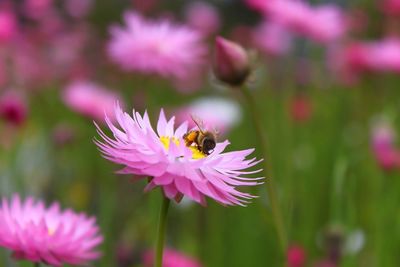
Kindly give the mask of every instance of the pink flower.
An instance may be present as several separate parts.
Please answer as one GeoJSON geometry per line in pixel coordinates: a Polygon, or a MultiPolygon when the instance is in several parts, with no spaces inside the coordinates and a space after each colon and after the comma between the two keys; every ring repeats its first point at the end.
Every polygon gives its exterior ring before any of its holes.
{"type": "Polygon", "coordinates": [[[24,2],[24,6],[25,14],[30,17],[36,19],[40,19],[45,16],[46,16],[52,11],[53,5],[53,0],[25,0],[24,2]]]}
{"type": "Polygon", "coordinates": [[[264,14],[272,21],[280,24],[293,32],[303,35],[312,39],[317,42],[327,44],[340,38],[343,36],[346,30],[345,19],[340,9],[333,5],[321,5],[314,7],[302,1],[294,0],[272,0],[268,1],[260,0],[248,0],[248,4],[259,10],[264,14]]]}
{"type": "Polygon", "coordinates": [[[112,118],[114,113],[114,106],[116,102],[122,102],[121,97],[116,93],[108,90],[99,85],[92,82],[86,81],[75,81],[68,85],[63,93],[63,99],[66,105],[70,107],[73,110],[95,120],[103,122],[104,120],[104,115],[106,114],[112,118]]]}
{"type": "Polygon", "coordinates": [[[395,148],[394,143],[395,135],[394,131],[390,125],[386,123],[382,123],[377,124],[373,129],[372,136],[372,146],[373,152],[378,163],[382,168],[386,170],[390,170],[395,168],[400,167],[400,152],[395,148]]]}
{"type": "Polygon", "coordinates": [[[14,14],[10,11],[6,9],[0,9],[0,44],[3,43],[8,42],[14,38],[17,32],[17,21],[14,14]]]}
{"type": "Polygon", "coordinates": [[[69,15],[75,18],[80,18],[84,17],[90,12],[92,7],[93,7],[94,1],[95,0],[66,0],[65,3],[65,8],[69,15]]]}
{"type": "Polygon", "coordinates": [[[9,91],[0,96],[0,117],[9,123],[13,125],[20,126],[25,122],[27,115],[27,105],[24,98],[18,93],[11,91],[9,91]]]}
{"type": "MultiPolygon", "coordinates": [[[[203,266],[200,263],[193,259],[179,252],[175,251],[171,249],[165,249],[163,256],[163,267],[199,267],[203,266]]],[[[144,254],[143,259],[143,263],[145,267],[152,267],[154,263],[154,253],[153,251],[149,251],[144,254]]]]}
{"type": "Polygon", "coordinates": [[[290,105],[290,114],[293,120],[297,122],[304,122],[308,121],[311,117],[313,112],[312,111],[312,103],[308,96],[296,96],[291,100],[290,105]]]}
{"type": "Polygon", "coordinates": [[[240,121],[242,114],[239,106],[237,103],[221,98],[202,98],[188,105],[183,107],[176,111],[177,115],[177,121],[181,123],[189,120],[189,128],[192,128],[196,126],[192,119],[192,115],[196,118],[200,118],[203,122],[206,129],[216,129],[219,134],[223,134],[227,132],[240,121]],[[218,116],[214,115],[218,113],[218,116]]]}
{"type": "Polygon", "coordinates": [[[381,7],[384,13],[391,16],[400,16],[400,0],[381,0],[381,7]]]}
{"type": "Polygon", "coordinates": [[[288,267],[301,267],[305,266],[306,260],[306,253],[303,247],[297,245],[293,245],[289,247],[287,253],[287,263],[288,267]]]}
{"type": "Polygon", "coordinates": [[[85,264],[89,261],[99,258],[100,254],[95,249],[102,241],[102,237],[96,224],[94,217],[88,217],[82,213],[78,214],[69,209],[61,211],[58,203],[54,203],[47,209],[44,203],[29,197],[22,203],[18,195],[15,195],[11,200],[3,199],[0,208],[0,246],[4,247],[12,251],[14,258],[28,260],[34,262],[42,262],[54,266],[61,266],[65,264],[80,265],[85,264]]]}
{"type": "MultiPolygon", "coordinates": [[[[205,206],[205,195],[225,205],[245,205],[247,199],[255,198],[252,195],[238,191],[236,186],[251,186],[258,185],[261,178],[248,178],[243,175],[261,171],[244,171],[250,167],[254,166],[260,161],[245,158],[252,153],[254,149],[249,149],[241,151],[223,152],[230,142],[216,143],[214,150],[208,155],[200,150],[196,145],[187,146],[183,138],[188,131],[187,121],[174,130],[174,116],[168,122],[162,110],[160,114],[156,132],[152,129],[147,112],[142,116],[138,113],[133,111],[132,117],[124,113],[118,105],[115,109],[115,115],[120,128],[112,124],[110,120],[106,118],[107,125],[113,133],[113,138],[107,137],[97,125],[98,132],[103,140],[96,142],[104,157],[113,162],[125,166],[119,173],[124,174],[132,174],[144,177],[152,177],[144,191],[148,191],[158,186],[161,187],[166,197],[178,200],[185,196],[205,206]]],[[[206,142],[211,150],[212,144],[208,138],[206,142]]]]}
{"type": "Polygon", "coordinates": [[[185,11],[185,16],[187,24],[203,33],[205,36],[213,34],[217,32],[220,26],[220,20],[218,12],[214,7],[206,2],[200,1],[194,1],[196,2],[191,2],[185,11]]]}
{"type": "Polygon", "coordinates": [[[385,72],[400,73],[400,39],[394,38],[387,38],[379,41],[359,42],[351,43],[344,47],[338,48],[332,51],[330,58],[331,67],[343,77],[353,80],[357,78],[361,74],[365,72],[379,72],[377,73],[385,72]]]}
{"type": "Polygon", "coordinates": [[[112,61],[117,64],[125,71],[139,72],[149,74],[156,74],[174,81],[186,81],[198,75],[205,62],[205,57],[207,53],[207,48],[202,42],[202,36],[196,31],[183,25],[176,25],[167,20],[154,21],[148,20],[133,12],[126,12],[124,18],[126,27],[116,26],[111,27],[111,39],[108,45],[108,52],[112,61]]]}
{"type": "Polygon", "coordinates": [[[281,24],[264,22],[257,28],[253,34],[253,40],[254,44],[264,55],[271,56],[280,56],[288,53],[291,47],[291,37],[288,31],[283,26],[279,25],[281,24]]]}

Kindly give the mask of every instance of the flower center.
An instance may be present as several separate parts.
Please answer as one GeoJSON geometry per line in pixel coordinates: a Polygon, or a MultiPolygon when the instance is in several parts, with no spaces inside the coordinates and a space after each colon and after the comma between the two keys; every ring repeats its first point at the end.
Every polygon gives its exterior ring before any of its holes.
{"type": "MultiPolygon", "coordinates": [[[[169,150],[170,142],[171,140],[177,145],[181,144],[180,143],[178,138],[174,137],[161,136],[160,139],[161,142],[166,149],[169,150]]],[[[195,159],[200,159],[206,157],[206,155],[199,150],[197,146],[193,146],[188,146],[188,147],[192,152],[192,158],[195,159]]]]}

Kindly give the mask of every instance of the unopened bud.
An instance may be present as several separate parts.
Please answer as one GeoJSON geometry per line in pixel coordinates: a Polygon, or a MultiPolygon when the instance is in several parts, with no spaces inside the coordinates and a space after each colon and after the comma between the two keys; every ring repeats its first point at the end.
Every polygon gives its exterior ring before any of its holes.
{"type": "Polygon", "coordinates": [[[216,43],[213,69],[216,77],[223,82],[233,86],[239,86],[243,84],[246,80],[249,75],[250,71],[249,57],[245,49],[238,44],[217,36],[216,43]]]}

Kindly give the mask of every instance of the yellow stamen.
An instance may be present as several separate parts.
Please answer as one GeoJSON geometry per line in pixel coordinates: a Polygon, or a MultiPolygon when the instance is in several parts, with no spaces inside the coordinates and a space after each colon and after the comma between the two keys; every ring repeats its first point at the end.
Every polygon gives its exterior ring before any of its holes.
{"type": "MultiPolygon", "coordinates": [[[[168,151],[170,145],[170,141],[172,138],[172,141],[178,146],[180,143],[178,138],[174,137],[161,136],[160,139],[161,142],[168,151]]],[[[199,150],[196,146],[189,146],[189,148],[192,152],[192,158],[195,159],[200,159],[206,157],[206,155],[200,151],[199,150]]]]}

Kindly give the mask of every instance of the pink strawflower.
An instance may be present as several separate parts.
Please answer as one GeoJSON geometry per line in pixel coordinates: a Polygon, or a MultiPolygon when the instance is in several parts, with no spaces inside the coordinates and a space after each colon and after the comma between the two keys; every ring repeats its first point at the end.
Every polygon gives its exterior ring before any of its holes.
{"type": "Polygon", "coordinates": [[[207,48],[202,41],[202,35],[196,31],[186,26],[174,24],[168,20],[153,21],[145,18],[134,12],[126,12],[124,16],[125,26],[115,26],[111,27],[111,39],[108,45],[108,53],[112,61],[117,64],[125,71],[139,72],[147,74],[156,74],[174,81],[186,81],[199,73],[205,62],[205,57],[207,53],[207,48]]]}
{"type": "MultiPolygon", "coordinates": [[[[162,266],[165,267],[201,267],[202,265],[197,261],[181,253],[171,249],[165,249],[164,251],[163,258],[163,262],[162,266]]],[[[143,256],[143,261],[144,267],[153,267],[154,263],[154,252],[152,251],[147,251],[143,256]]]]}
{"type": "Polygon", "coordinates": [[[104,115],[107,114],[112,120],[114,112],[114,106],[116,102],[122,102],[121,97],[115,92],[108,90],[101,86],[89,81],[75,81],[68,85],[63,93],[63,97],[64,103],[68,106],[73,110],[81,114],[97,121],[104,122],[104,115]]]}
{"type": "Polygon", "coordinates": [[[7,91],[0,96],[0,118],[13,125],[18,126],[22,125],[26,121],[27,113],[27,104],[23,96],[16,92],[12,91],[7,91]]]}
{"type": "Polygon", "coordinates": [[[220,26],[220,20],[218,12],[215,7],[211,5],[206,2],[200,1],[194,1],[196,2],[191,2],[188,6],[185,11],[185,16],[187,24],[192,27],[198,30],[207,36],[215,33],[219,30],[220,26]]]}
{"type": "Polygon", "coordinates": [[[346,31],[345,17],[337,6],[329,4],[325,5],[321,5],[314,7],[305,2],[298,0],[271,0],[267,1],[261,0],[247,0],[248,4],[259,10],[272,21],[280,24],[293,32],[303,35],[312,39],[317,42],[328,44],[341,38],[346,31]]]}
{"type": "Polygon", "coordinates": [[[12,251],[14,259],[19,259],[28,260],[34,262],[41,262],[53,266],[62,266],[63,264],[82,265],[99,258],[100,254],[94,249],[101,243],[103,239],[100,233],[94,217],[88,217],[82,213],[76,213],[69,209],[61,211],[58,203],[53,203],[50,207],[46,208],[44,203],[29,196],[23,203],[18,195],[14,195],[10,201],[3,197],[0,209],[0,246],[4,247],[12,251]]]}
{"type": "Polygon", "coordinates": [[[306,253],[303,247],[302,247],[298,245],[292,245],[288,248],[287,255],[287,266],[290,267],[301,267],[305,266],[306,260],[306,253]]]}
{"type": "Polygon", "coordinates": [[[291,47],[291,43],[292,39],[290,33],[286,29],[286,28],[279,24],[275,23],[265,22],[259,26],[255,31],[252,36],[255,47],[266,56],[279,56],[284,55],[288,53],[291,47]]]}
{"type": "Polygon", "coordinates": [[[192,119],[192,115],[195,118],[201,118],[203,122],[206,129],[216,129],[220,135],[227,133],[231,128],[238,124],[242,116],[242,112],[238,104],[234,102],[227,100],[223,98],[201,98],[188,105],[181,108],[176,111],[177,116],[176,117],[178,122],[182,123],[188,120],[190,129],[196,126],[192,119]]]}
{"type": "Polygon", "coordinates": [[[106,122],[113,134],[113,138],[108,137],[98,126],[98,132],[103,140],[95,141],[105,158],[125,167],[118,173],[138,175],[143,178],[152,177],[144,191],[148,191],[158,186],[162,188],[165,196],[178,201],[185,196],[203,205],[206,205],[205,195],[225,205],[242,205],[248,203],[247,199],[253,199],[252,195],[238,191],[236,186],[251,186],[258,185],[261,178],[247,178],[243,175],[254,173],[261,171],[245,171],[246,169],[256,165],[259,161],[255,161],[255,158],[249,159],[245,158],[255,150],[249,149],[241,151],[223,152],[230,142],[226,141],[221,143],[217,142],[213,151],[208,155],[204,154],[196,145],[186,146],[183,137],[188,131],[187,121],[174,130],[174,116],[168,122],[162,110],[157,124],[157,133],[152,129],[147,112],[142,116],[137,112],[133,111],[132,117],[124,113],[118,105],[115,109],[115,115],[118,122],[119,128],[111,123],[110,119],[106,118],[106,122]]]}

